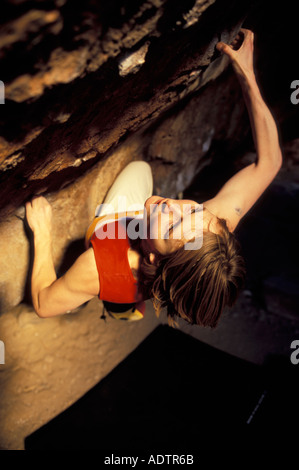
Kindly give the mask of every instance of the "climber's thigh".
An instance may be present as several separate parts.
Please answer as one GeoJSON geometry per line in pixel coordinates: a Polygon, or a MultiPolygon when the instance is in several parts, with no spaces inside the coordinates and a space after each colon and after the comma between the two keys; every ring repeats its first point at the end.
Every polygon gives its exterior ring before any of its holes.
{"type": "Polygon", "coordinates": [[[122,212],[131,211],[143,210],[144,202],[152,195],[153,187],[153,180],[151,168],[147,162],[141,161],[135,161],[128,164],[117,177],[107,194],[105,199],[102,204],[98,206],[96,216],[122,212]]]}

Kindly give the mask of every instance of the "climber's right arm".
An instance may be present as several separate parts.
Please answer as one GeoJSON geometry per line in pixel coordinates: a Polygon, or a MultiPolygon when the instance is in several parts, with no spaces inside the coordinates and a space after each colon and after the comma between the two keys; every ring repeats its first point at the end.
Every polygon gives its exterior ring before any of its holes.
{"type": "Polygon", "coordinates": [[[32,300],[35,311],[42,318],[54,316],[68,312],[88,301],[99,293],[100,288],[97,269],[94,256],[93,249],[91,248],[85,252],[77,259],[73,265],[61,278],[57,279],[53,261],[52,250],[51,224],[52,218],[52,210],[50,205],[45,198],[39,197],[26,204],[26,214],[28,223],[33,233],[34,241],[34,255],[31,279],[31,288],[32,300]]]}
{"type": "Polygon", "coordinates": [[[80,256],[66,273],[61,277],[57,279],[49,285],[38,289],[38,279],[34,282],[34,278],[32,285],[32,297],[36,299],[34,307],[38,315],[43,318],[50,317],[70,312],[99,294],[100,288],[98,274],[93,249],[90,248],[80,256]]]}

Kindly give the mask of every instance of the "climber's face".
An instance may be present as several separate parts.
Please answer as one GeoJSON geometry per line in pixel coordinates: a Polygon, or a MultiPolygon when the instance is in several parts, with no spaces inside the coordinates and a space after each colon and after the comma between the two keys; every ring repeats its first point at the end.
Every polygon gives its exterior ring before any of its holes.
{"type": "Polygon", "coordinates": [[[180,247],[185,246],[185,249],[200,249],[202,242],[203,220],[203,205],[191,200],[178,200],[162,198],[161,196],[153,196],[146,200],[144,209],[147,225],[147,243],[151,251],[155,254],[167,255],[177,251],[180,247]]]}

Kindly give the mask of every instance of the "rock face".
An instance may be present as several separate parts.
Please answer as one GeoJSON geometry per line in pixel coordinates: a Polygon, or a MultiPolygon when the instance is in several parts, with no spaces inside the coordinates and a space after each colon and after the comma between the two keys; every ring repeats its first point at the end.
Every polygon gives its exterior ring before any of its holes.
{"type": "MultiPolygon", "coordinates": [[[[23,211],[20,207],[30,197],[40,194],[48,194],[56,213],[54,241],[58,266],[66,244],[83,237],[87,226],[94,214],[94,206],[101,201],[117,173],[132,159],[146,159],[152,163],[157,192],[175,196],[189,185],[194,175],[207,162],[200,159],[208,153],[212,139],[224,132],[228,117],[232,115],[240,92],[233,79],[228,78],[222,88],[218,82],[188,105],[188,98],[218,77],[228,62],[216,52],[215,45],[219,39],[228,41],[236,34],[247,11],[249,2],[213,1],[191,1],[174,7],[172,2],[164,0],[127,2],[123,1],[105,3],[92,1],[81,3],[56,0],[45,4],[38,2],[7,2],[0,32],[1,79],[5,85],[5,105],[0,108],[0,179],[1,249],[4,254],[9,243],[11,248],[1,262],[0,297],[1,312],[16,305],[24,298],[24,289],[30,261],[28,241],[22,221],[23,211]],[[182,108],[175,111],[176,117],[162,117],[176,105],[182,108]],[[219,99],[222,104],[221,118],[216,118],[218,105],[219,99]],[[73,210],[75,206],[77,212],[74,220],[73,210]]],[[[245,110],[241,103],[237,111],[239,118],[245,110]]]]}
{"type": "MultiPolygon", "coordinates": [[[[46,2],[23,0],[2,0],[0,24],[0,185],[0,338],[5,344],[5,364],[0,364],[0,448],[22,448],[24,437],[75,401],[106,374],[143,340],[158,323],[150,308],[144,322],[133,325],[108,321],[107,325],[99,320],[102,305],[95,299],[77,312],[60,318],[41,320],[33,313],[28,292],[28,275],[31,261],[30,238],[24,223],[24,202],[35,195],[44,194],[52,204],[54,216],[53,239],[55,267],[61,274],[83,249],[83,239],[96,207],[101,202],[118,173],[132,160],[147,160],[152,167],[156,193],[173,197],[183,193],[200,202],[212,196],[235,171],[256,158],[253,150],[249,123],[239,87],[225,59],[216,52],[215,45],[220,39],[229,42],[239,29],[248,13],[248,26],[254,25],[259,33],[258,64],[273,64],[259,74],[266,95],[282,126],[282,136],[285,141],[298,138],[297,109],[289,101],[289,84],[296,78],[289,60],[286,83],[278,73],[280,64],[269,46],[274,42],[280,48],[285,36],[281,28],[287,5],[278,10],[273,3],[230,0],[188,0],[180,3],[169,0],[128,0],[96,1],[50,0],[46,2]],[[274,71],[279,90],[269,86],[274,71]]],[[[262,288],[268,311],[276,313],[282,308],[281,296],[286,295],[292,300],[285,307],[289,316],[293,318],[297,299],[294,266],[289,272],[281,257],[284,283],[274,270],[265,268],[271,253],[264,252],[264,271],[257,276],[262,266],[249,249],[246,253],[249,260],[249,286],[255,299],[262,288]]],[[[286,162],[280,185],[293,202],[298,195],[298,139],[285,146],[286,162]]],[[[250,217],[243,233],[244,242],[250,231],[250,217]]],[[[265,216],[264,226],[272,225],[265,216]]],[[[271,221],[280,215],[273,211],[271,221]]]]}
{"type": "MultiPolygon", "coordinates": [[[[206,91],[202,99],[188,104],[188,98],[220,75],[228,63],[214,51],[218,39],[230,40],[239,29],[250,2],[211,0],[175,2],[168,0],[149,0],[100,2],[92,0],[81,2],[54,0],[47,2],[5,1],[1,16],[0,39],[1,82],[5,91],[0,109],[0,248],[1,252],[0,287],[0,338],[5,346],[5,363],[0,366],[1,395],[0,448],[22,449],[25,436],[75,401],[114,367],[147,336],[158,323],[150,308],[145,320],[132,325],[100,321],[101,305],[97,299],[78,311],[61,318],[41,320],[33,313],[28,292],[28,278],[31,263],[30,242],[24,223],[24,202],[34,195],[44,194],[52,204],[54,220],[53,235],[54,261],[59,275],[83,249],[83,237],[97,206],[122,168],[132,160],[145,159],[152,163],[157,192],[169,191],[174,195],[183,190],[192,180],[200,159],[209,149],[212,137],[224,124],[205,123],[208,110],[209,94],[219,91],[206,91]],[[179,105],[176,119],[170,115],[161,117],[175,105],[179,105]],[[193,144],[185,142],[188,128],[195,139],[193,144]],[[193,150],[193,158],[186,155],[193,150]]],[[[228,115],[235,103],[228,99],[225,108],[228,115]]],[[[233,83],[228,76],[226,89],[231,89],[233,83]]]]}
{"type": "Polygon", "coordinates": [[[249,2],[202,0],[174,3],[169,0],[126,1],[100,2],[89,0],[83,3],[63,0],[46,2],[6,1],[5,15],[1,17],[0,41],[1,79],[5,85],[5,106],[1,107],[0,165],[1,199],[1,213],[5,215],[12,212],[29,197],[38,192],[53,191],[74,180],[98,161],[104,159],[120,140],[148,123],[221,72],[225,64],[218,56],[215,45],[219,39],[229,40],[234,36],[246,14],[249,2]]]}

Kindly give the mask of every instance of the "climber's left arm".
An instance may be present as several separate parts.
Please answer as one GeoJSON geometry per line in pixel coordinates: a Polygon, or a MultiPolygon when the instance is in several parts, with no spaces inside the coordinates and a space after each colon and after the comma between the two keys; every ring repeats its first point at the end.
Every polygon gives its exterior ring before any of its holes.
{"type": "Polygon", "coordinates": [[[31,280],[31,289],[33,306],[37,314],[41,317],[50,317],[65,313],[85,303],[99,293],[99,285],[98,274],[92,248],[83,253],[75,262],[62,278],[57,279],[53,261],[52,248],[51,226],[52,218],[52,210],[50,205],[45,198],[39,197],[26,204],[26,214],[28,223],[33,232],[34,242],[34,256],[31,280]]]}

